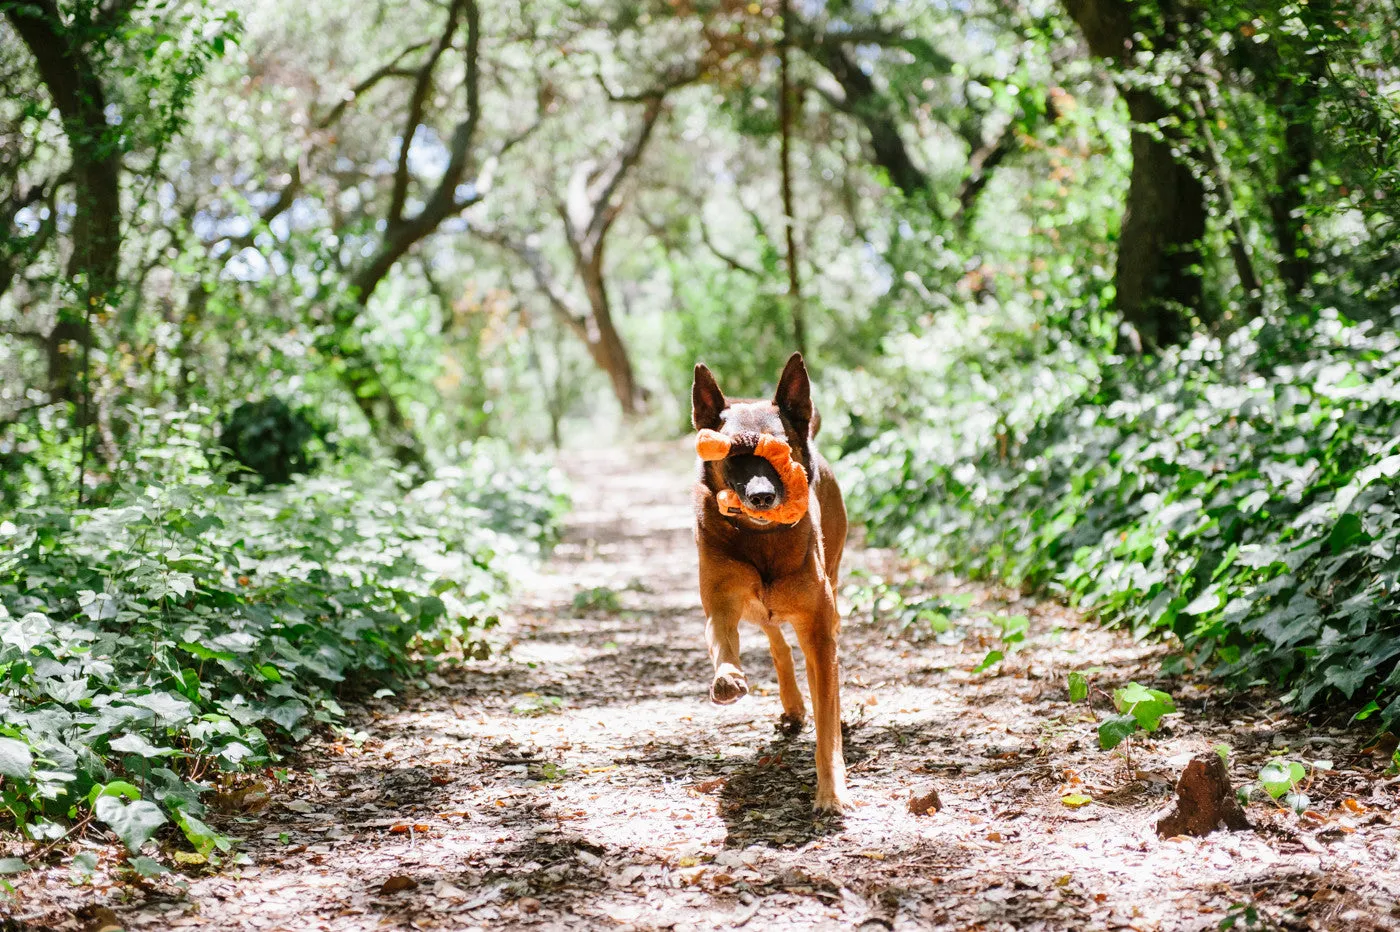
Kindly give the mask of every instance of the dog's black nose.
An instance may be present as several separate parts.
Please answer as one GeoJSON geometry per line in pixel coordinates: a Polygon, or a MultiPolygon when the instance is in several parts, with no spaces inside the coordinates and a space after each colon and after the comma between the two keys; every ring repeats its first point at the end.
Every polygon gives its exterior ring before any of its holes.
{"type": "Polygon", "coordinates": [[[751,507],[761,510],[772,507],[777,499],[776,489],[773,484],[767,477],[757,476],[750,479],[746,484],[744,490],[745,497],[751,507]]]}

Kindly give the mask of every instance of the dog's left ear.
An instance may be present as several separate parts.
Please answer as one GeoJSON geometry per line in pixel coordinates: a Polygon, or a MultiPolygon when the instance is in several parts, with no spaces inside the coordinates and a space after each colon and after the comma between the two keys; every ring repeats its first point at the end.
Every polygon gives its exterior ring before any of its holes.
{"type": "Polygon", "coordinates": [[[779,409],[791,419],[806,425],[810,424],[813,414],[813,408],[810,393],[810,380],[802,355],[795,352],[788,360],[779,380],[774,400],[779,409]]]}
{"type": "Polygon", "coordinates": [[[692,388],[692,423],[695,430],[710,429],[719,429],[721,425],[720,413],[726,408],[728,403],[710,370],[702,363],[696,363],[692,388]]]}

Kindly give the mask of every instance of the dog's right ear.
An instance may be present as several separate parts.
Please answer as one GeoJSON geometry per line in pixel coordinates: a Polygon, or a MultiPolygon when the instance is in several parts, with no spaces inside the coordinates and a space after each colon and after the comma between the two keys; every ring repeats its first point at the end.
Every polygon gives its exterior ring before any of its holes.
{"type": "Polygon", "coordinates": [[[721,426],[720,414],[727,407],[727,402],[712,373],[703,363],[696,363],[692,391],[692,423],[695,430],[709,429],[718,430],[721,426]]]}

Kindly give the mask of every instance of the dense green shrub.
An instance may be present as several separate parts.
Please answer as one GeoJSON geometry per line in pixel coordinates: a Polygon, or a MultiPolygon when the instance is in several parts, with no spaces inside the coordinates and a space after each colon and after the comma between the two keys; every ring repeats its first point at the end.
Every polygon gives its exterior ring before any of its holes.
{"type": "Polygon", "coordinates": [[[914,361],[894,381],[901,401],[888,413],[853,411],[859,423],[879,423],[843,461],[855,513],[869,524],[873,539],[928,555],[957,569],[1049,589],[1110,621],[1177,635],[1185,649],[1175,665],[1206,664],[1238,683],[1266,682],[1286,687],[1301,708],[1335,698],[1400,719],[1400,532],[1399,339],[1392,328],[1348,322],[1331,310],[1306,323],[1257,323],[1221,341],[1201,337],[1154,363],[1134,365],[1110,357],[1098,366],[1086,353],[1029,331],[1013,341],[973,318],[940,333],[952,350],[904,354],[914,361]]]}
{"type": "Polygon", "coordinates": [[[235,460],[270,484],[285,484],[295,475],[308,473],[315,467],[315,455],[311,448],[316,441],[323,439],[325,431],[317,427],[306,410],[290,408],[281,398],[272,397],[241,403],[229,415],[220,432],[219,442],[235,460]]]}
{"type": "Polygon", "coordinates": [[[169,818],[206,855],[217,840],[199,820],[208,773],[263,764],[274,756],[277,739],[301,738],[319,722],[334,722],[342,712],[336,698],[351,676],[360,690],[414,673],[430,655],[451,647],[473,657],[507,586],[512,565],[549,539],[561,503],[545,468],[533,463],[505,464],[484,446],[466,454],[461,464],[410,488],[386,468],[365,462],[261,493],[231,483],[205,460],[204,428],[174,420],[164,446],[148,450],[149,471],[118,488],[110,506],[77,510],[57,504],[32,505],[0,519],[0,803],[35,840],[58,838],[89,810],[135,848],[169,818]]]}

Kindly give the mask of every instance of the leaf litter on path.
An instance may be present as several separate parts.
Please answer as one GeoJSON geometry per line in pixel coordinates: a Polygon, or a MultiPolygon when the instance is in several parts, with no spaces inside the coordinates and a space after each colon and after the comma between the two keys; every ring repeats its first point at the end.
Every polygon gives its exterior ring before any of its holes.
{"type": "Polygon", "coordinates": [[[421,688],[372,698],[351,709],[353,741],[326,738],[300,749],[281,778],[249,781],[247,794],[226,793],[210,819],[239,839],[249,862],[132,881],[118,849],[105,849],[89,884],[69,885],[66,863],[8,876],[17,893],[3,905],[23,928],[84,930],[83,916],[114,914],[129,931],[198,927],[224,930],[533,929],[1212,929],[1252,908],[1261,928],[1400,929],[1395,779],[1368,732],[1296,721],[1264,694],[1229,695],[1202,681],[1159,676],[1163,649],[1096,626],[1061,606],[946,578],[853,545],[842,573],[858,587],[883,578],[928,603],[926,637],[872,606],[846,607],[842,639],[847,760],[855,804],[843,819],[813,817],[812,727],[789,739],[775,730],[780,710],[764,637],[746,630],[743,657],[752,695],[729,707],[711,707],[690,527],[688,459],[680,447],[659,446],[632,462],[615,450],[571,456],[579,502],[551,562],[523,586],[494,659],[438,667],[421,688]],[[1257,831],[1159,839],[1154,829],[1188,760],[1226,743],[1231,781],[1247,787],[1270,760],[1331,760],[1307,788],[1311,815],[1297,816],[1260,793],[1246,808],[1257,831]],[[1070,701],[1070,673],[1109,691],[1137,682],[1170,693],[1177,708],[1112,752],[1100,750],[1095,716],[1070,701]],[[1004,657],[978,671],[993,648],[1004,657]]]}

